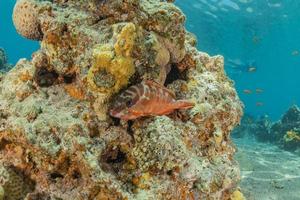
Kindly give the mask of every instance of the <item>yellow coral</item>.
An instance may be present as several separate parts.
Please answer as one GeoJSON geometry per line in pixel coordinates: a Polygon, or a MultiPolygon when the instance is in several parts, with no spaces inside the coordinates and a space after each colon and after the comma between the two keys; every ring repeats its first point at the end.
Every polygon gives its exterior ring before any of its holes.
{"type": "Polygon", "coordinates": [[[118,56],[130,57],[132,52],[133,47],[135,42],[136,36],[136,28],[134,24],[132,23],[127,23],[122,29],[120,33],[117,37],[117,41],[114,46],[117,57],[118,56]]]}
{"type": "Polygon", "coordinates": [[[285,142],[296,141],[300,141],[300,134],[297,132],[293,130],[290,130],[289,132],[288,130],[284,136],[284,138],[285,142]]]}
{"type": "Polygon", "coordinates": [[[149,185],[147,183],[150,181],[151,177],[150,173],[148,172],[144,173],[141,176],[135,177],[132,179],[132,183],[138,188],[143,189],[148,189],[149,187],[149,185]]]}
{"type": "Polygon", "coordinates": [[[118,92],[120,89],[128,84],[129,79],[135,72],[134,60],[131,56],[135,41],[136,37],[136,29],[134,23],[127,23],[122,29],[120,33],[116,37],[116,42],[113,46],[108,44],[99,46],[95,48],[93,53],[95,59],[93,65],[90,69],[88,73],[87,80],[90,87],[93,90],[101,93],[110,94],[118,92]]]}
{"type": "Polygon", "coordinates": [[[230,198],[230,200],[246,200],[246,199],[242,193],[241,193],[239,189],[235,190],[232,194],[230,198]]]}

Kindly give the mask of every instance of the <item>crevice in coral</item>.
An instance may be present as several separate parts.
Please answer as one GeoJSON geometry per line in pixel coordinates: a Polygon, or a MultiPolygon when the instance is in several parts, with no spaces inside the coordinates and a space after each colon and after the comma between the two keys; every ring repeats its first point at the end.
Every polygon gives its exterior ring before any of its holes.
{"type": "Polygon", "coordinates": [[[111,117],[112,121],[114,126],[120,126],[121,124],[121,120],[119,118],[111,117]]]}
{"type": "Polygon", "coordinates": [[[0,140],[0,150],[3,150],[4,149],[6,145],[10,144],[11,142],[3,138],[0,140]]]}
{"type": "Polygon", "coordinates": [[[177,68],[175,64],[172,64],[170,72],[168,73],[164,84],[166,86],[172,83],[177,80],[182,79],[180,80],[185,80],[185,76],[184,73],[180,73],[179,69],[177,68]]]}
{"type": "Polygon", "coordinates": [[[56,181],[56,179],[63,179],[64,177],[61,173],[57,172],[53,172],[49,174],[51,180],[56,181]]]}
{"type": "Polygon", "coordinates": [[[101,156],[100,161],[102,169],[107,172],[112,172],[118,174],[126,160],[126,153],[121,150],[120,147],[116,146],[111,146],[106,149],[101,156]]]}
{"type": "Polygon", "coordinates": [[[64,83],[69,84],[73,83],[76,79],[76,74],[67,74],[63,76],[63,79],[64,83]]]}
{"type": "Polygon", "coordinates": [[[82,175],[81,175],[80,171],[76,170],[75,169],[72,173],[72,178],[75,179],[80,179],[82,175]]]}
{"type": "Polygon", "coordinates": [[[43,68],[39,68],[35,71],[34,78],[35,82],[41,87],[49,87],[53,85],[56,81],[57,80],[59,75],[54,70],[50,70],[42,67],[43,68]]]}
{"type": "Polygon", "coordinates": [[[129,120],[127,123],[127,133],[133,137],[134,131],[133,132],[132,127],[134,123],[132,120],[129,120]]]}

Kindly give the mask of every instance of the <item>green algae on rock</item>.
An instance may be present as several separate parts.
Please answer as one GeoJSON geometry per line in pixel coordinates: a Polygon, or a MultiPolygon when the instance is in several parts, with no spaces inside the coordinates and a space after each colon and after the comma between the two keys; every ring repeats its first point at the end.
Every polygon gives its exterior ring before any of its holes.
{"type": "MultiPolygon", "coordinates": [[[[136,0],[116,1],[112,0],[68,1],[55,0],[51,1],[23,0],[17,2],[16,10],[20,3],[33,4],[35,14],[23,16],[25,24],[15,23],[19,33],[28,38],[41,40],[41,49],[34,53],[31,61],[22,59],[0,81],[0,162],[17,170],[34,183],[31,191],[24,190],[27,199],[131,199],[173,199],[229,199],[239,183],[239,172],[237,163],[233,159],[234,150],[230,138],[230,133],[239,121],[242,114],[242,107],[232,83],[224,73],[223,58],[219,56],[212,57],[195,49],[196,39],[184,29],[185,16],[173,3],[159,0],[136,0]],[[109,116],[108,110],[115,97],[121,90],[147,79],[159,80],[176,93],[177,98],[192,100],[196,105],[192,110],[180,110],[168,116],[142,118],[132,121],[120,121],[109,116]]],[[[22,6],[22,13],[31,12],[31,6],[22,6]]],[[[0,183],[5,195],[10,192],[0,183]]],[[[16,16],[19,21],[21,16],[16,16]]]]}

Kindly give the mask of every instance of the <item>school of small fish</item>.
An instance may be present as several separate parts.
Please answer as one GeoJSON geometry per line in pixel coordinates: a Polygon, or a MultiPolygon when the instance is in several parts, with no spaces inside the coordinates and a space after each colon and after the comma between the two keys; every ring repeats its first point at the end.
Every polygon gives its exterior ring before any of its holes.
{"type": "Polygon", "coordinates": [[[109,112],[111,116],[125,120],[131,120],[139,118],[139,117],[148,116],[166,115],[171,113],[177,109],[186,109],[194,107],[194,103],[186,100],[175,100],[175,94],[161,84],[150,80],[146,80],[136,85],[130,87],[119,95],[116,99],[112,107],[109,112]]]}

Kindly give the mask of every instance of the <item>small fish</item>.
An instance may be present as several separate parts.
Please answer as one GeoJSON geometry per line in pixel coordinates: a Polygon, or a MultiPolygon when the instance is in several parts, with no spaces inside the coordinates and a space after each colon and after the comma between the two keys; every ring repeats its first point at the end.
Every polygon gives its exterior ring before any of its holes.
{"type": "Polygon", "coordinates": [[[258,44],[261,40],[262,39],[258,36],[254,36],[252,39],[252,41],[254,44],[258,44]]]}
{"type": "Polygon", "coordinates": [[[263,89],[258,88],[255,90],[257,94],[263,93],[263,89]]]}
{"type": "Polygon", "coordinates": [[[256,106],[259,107],[263,106],[264,105],[263,102],[256,102],[256,106]]]}
{"type": "Polygon", "coordinates": [[[256,72],[257,68],[256,70],[256,67],[252,66],[249,66],[247,70],[249,72],[256,72]]]}
{"type": "Polygon", "coordinates": [[[298,50],[294,50],[292,53],[293,56],[295,56],[299,55],[299,51],[298,50]]]}
{"type": "Polygon", "coordinates": [[[243,93],[247,94],[251,94],[253,92],[251,91],[252,90],[247,89],[243,90],[243,93]]]}
{"type": "Polygon", "coordinates": [[[175,94],[171,91],[166,88],[162,85],[153,81],[148,80],[141,83],[130,87],[118,96],[110,111],[111,116],[125,120],[130,120],[145,116],[166,115],[171,113],[177,109],[186,109],[191,108],[195,105],[192,102],[184,100],[175,100],[175,94]]]}

